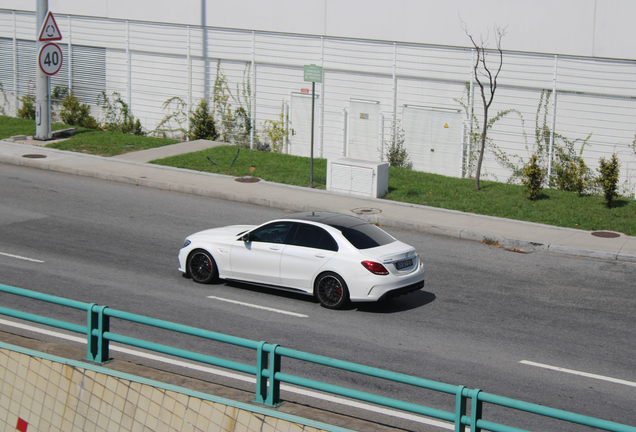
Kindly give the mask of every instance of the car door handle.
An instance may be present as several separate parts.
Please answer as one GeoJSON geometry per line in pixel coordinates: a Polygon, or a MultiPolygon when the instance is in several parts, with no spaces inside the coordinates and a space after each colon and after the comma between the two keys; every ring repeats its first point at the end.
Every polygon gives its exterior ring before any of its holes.
{"type": "Polygon", "coordinates": [[[270,246],[269,249],[272,250],[276,251],[279,250],[279,247],[274,246],[270,246]]]}
{"type": "Polygon", "coordinates": [[[325,255],[323,254],[316,254],[314,255],[318,258],[325,258],[325,255]]]}

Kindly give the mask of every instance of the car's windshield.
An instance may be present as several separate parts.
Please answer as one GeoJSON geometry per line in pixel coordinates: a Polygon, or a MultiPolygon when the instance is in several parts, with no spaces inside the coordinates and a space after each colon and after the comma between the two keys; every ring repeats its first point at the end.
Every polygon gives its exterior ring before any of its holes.
{"type": "Polygon", "coordinates": [[[342,227],[340,228],[344,236],[352,245],[358,249],[367,249],[385,245],[397,241],[384,231],[372,224],[365,223],[350,227],[342,227]]]}

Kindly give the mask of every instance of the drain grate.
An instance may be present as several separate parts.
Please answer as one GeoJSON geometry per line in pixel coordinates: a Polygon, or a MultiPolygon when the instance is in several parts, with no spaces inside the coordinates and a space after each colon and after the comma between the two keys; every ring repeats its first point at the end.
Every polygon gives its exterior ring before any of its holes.
{"type": "Polygon", "coordinates": [[[360,215],[378,214],[382,212],[381,211],[380,209],[372,208],[358,208],[351,210],[354,213],[360,215]]]}
{"type": "Polygon", "coordinates": [[[246,177],[241,177],[235,178],[235,181],[239,182],[248,183],[252,183],[259,182],[260,180],[260,178],[248,176],[244,176],[246,177]]]}
{"type": "Polygon", "coordinates": [[[48,157],[46,155],[38,154],[26,154],[21,156],[24,158],[28,158],[35,159],[44,158],[48,157]]]}
{"type": "Polygon", "coordinates": [[[620,234],[618,233],[607,231],[597,231],[595,232],[591,232],[592,236],[603,238],[616,238],[620,237],[620,234]]]}

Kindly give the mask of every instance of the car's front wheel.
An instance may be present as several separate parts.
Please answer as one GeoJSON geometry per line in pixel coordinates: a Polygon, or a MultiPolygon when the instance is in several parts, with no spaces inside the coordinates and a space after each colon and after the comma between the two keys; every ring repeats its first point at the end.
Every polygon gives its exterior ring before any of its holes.
{"type": "Polygon", "coordinates": [[[217,277],[217,269],[213,258],[206,250],[198,249],[191,252],[187,261],[187,269],[188,273],[195,282],[205,284],[213,282],[217,277]]]}
{"type": "Polygon", "coordinates": [[[349,294],[347,286],[343,279],[336,273],[329,272],[321,274],[316,280],[315,285],[315,295],[316,297],[323,307],[330,309],[340,309],[349,301],[349,294]]]}

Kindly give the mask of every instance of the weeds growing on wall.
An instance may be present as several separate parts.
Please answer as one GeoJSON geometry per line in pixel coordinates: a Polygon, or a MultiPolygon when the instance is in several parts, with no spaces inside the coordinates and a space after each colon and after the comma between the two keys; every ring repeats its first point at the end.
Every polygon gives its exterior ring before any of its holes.
{"type": "Polygon", "coordinates": [[[288,135],[288,131],[285,127],[285,107],[283,101],[281,108],[281,110],[278,121],[269,120],[265,120],[264,125],[264,134],[268,137],[272,152],[282,153],[284,149],[284,145],[288,135]]]}
{"type": "MultiPolygon", "coordinates": [[[[464,170],[464,174],[466,178],[474,178],[480,151],[479,146],[482,140],[481,126],[477,115],[471,113],[470,88],[470,84],[466,82],[465,94],[468,100],[464,102],[464,96],[460,99],[453,99],[462,106],[468,118],[472,117],[473,127],[468,136],[468,147],[464,170]]],[[[491,153],[495,158],[498,164],[511,170],[513,174],[511,178],[515,179],[520,177],[523,167],[518,166],[514,161],[520,157],[515,154],[509,154],[502,149],[495,143],[493,139],[487,136],[485,151],[491,153]]],[[[514,108],[497,112],[498,113],[487,121],[486,130],[490,131],[499,120],[510,115],[517,115],[520,121],[524,137],[526,140],[525,123],[522,113],[514,108]]],[[[490,175],[485,170],[482,175],[487,178],[490,175]]]]}
{"type": "Polygon", "coordinates": [[[140,121],[134,117],[127,103],[121,99],[121,95],[117,92],[112,92],[112,100],[102,91],[98,98],[98,104],[102,109],[104,113],[104,120],[102,124],[103,129],[114,132],[137,135],[141,136],[146,134],[143,131],[140,121]]]}
{"type": "Polygon", "coordinates": [[[6,107],[8,104],[8,100],[3,86],[1,82],[0,83],[0,115],[7,115],[6,112],[6,107]]]}
{"type": "Polygon", "coordinates": [[[184,141],[188,134],[188,119],[189,115],[187,103],[181,97],[171,97],[162,104],[162,110],[169,110],[169,112],[160,122],[154,130],[150,132],[151,135],[164,138],[168,137],[180,139],[184,141]]]}
{"type": "Polygon", "coordinates": [[[221,61],[218,59],[215,82],[212,97],[212,110],[217,125],[218,139],[223,142],[234,143],[240,146],[245,147],[249,146],[249,140],[251,132],[253,126],[251,120],[251,97],[252,99],[250,78],[251,64],[247,62],[243,74],[243,80],[241,86],[237,83],[235,96],[230,89],[227,78],[221,68],[221,61]]]}

